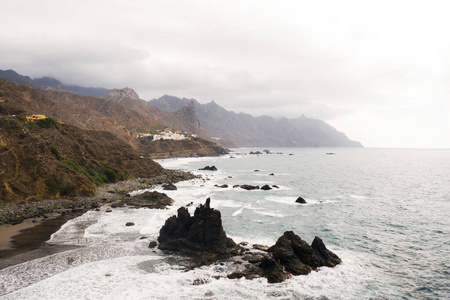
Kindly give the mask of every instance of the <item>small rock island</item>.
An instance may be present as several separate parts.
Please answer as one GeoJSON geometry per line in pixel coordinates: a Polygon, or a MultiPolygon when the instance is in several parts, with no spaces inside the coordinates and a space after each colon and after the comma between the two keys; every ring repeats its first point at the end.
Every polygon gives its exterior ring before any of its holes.
{"type": "Polygon", "coordinates": [[[245,248],[246,242],[236,244],[232,239],[228,238],[223,228],[220,211],[210,207],[210,197],[205,203],[198,206],[192,217],[186,207],[179,208],[176,215],[169,217],[161,229],[158,239],[159,244],[158,248],[164,251],[176,252],[193,258],[197,265],[207,264],[226,259],[233,259],[236,263],[236,270],[229,274],[227,278],[234,279],[243,277],[250,279],[264,277],[271,283],[281,282],[295,275],[306,275],[322,266],[333,267],[341,263],[341,259],[327,248],[319,237],[315,237],[311,246],[292,231],[286,231],[271,248],[253,244],[253,249],[245,248]]]}

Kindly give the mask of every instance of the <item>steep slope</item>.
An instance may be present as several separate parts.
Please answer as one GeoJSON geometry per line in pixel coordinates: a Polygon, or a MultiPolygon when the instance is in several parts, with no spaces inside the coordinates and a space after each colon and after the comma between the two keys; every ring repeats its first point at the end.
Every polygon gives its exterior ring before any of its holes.
{"type": "Polygon", "coordinates": [[[154,128],[164,127],[154,120],[114,102],[101,98],[81,95],[70,92],[66,92],[53,90],[42,90],[34,89],[28,86],[16,84],[0,79],[0,114],[11,115],[43,114],[47,116],[53,116],[63,122],[74,125],[83,129],[88,129],[105,131],[109,131],[136,149],[140,146],[133,132],[143,130],[148,131],[154,128]]]}
{"type": "Polygon", "coordinates": [[[214,142],[204,140],[200,138],[186,140],[164,140],[150,141],[146,139],[141,139],[141,148],[143,152],[154,158],[173,157],[187,157],[216,156],[228,153],[229,151],[218,144],[214,142]]]}
{"type": "MultiPolygon", "coordinates": [[[[143,147],[136,135],[138,133],[147,133],[167,127],[138,111],[154,111],[162,115],[161,119],[168,120],[172,119],[188,132],[198,132],[198,121],[192,105],[188,105],[173,113],[166,112],[153,107],[147,103],[140,100],[131,88],[123,91],[126,96],[122,99],[117,97],[117,102],[111,101],[107,99],[81,95],[75,93],[52,90],[38,90],[26,85],[15,84],[0,78],[0,114],[24,116],[34,114],[43,114],[47,116],[53,116],[65,123],[73,125],[83,129],[87,129],[110,132],[135,149],[147,153],[155,147],[143,147]],[[142,105],[136,105],[136,110],[125,107],[123,103],[142,103],[142,105]]],[[[204,155],[208,154],[215,155],[227,151],[219,146],[202,139],[173,143],[169,152],[187,153],[194,155],[204,155]],[[200,153],[194,153],[196,148],[200,153]]]]}
{"type": "MultiPolygon", "coordinates": [[[[40,92],[51,99],[67,112],[66,117],[61,117],[62,121],[87,129],[109,131],[113,133],[129,144],[136,148],[138,147],[138,143],[135,137],[135,132],[146,132],[156,128],[164,127],[160,123],[134,110],[125,107],[117,103],[101,98],[81,95],[69,92],[65,92],[50,90],[45,90],[40,92]]],[[[53,115],[59,117],[56,113],[53,115]]]]}
{"type": "Polygon", "coordinates": [[[268,116],[254,117],[248,114],[242,113],[237,114],[231,111],[228,111],[213,101],[206,104],[201,104],[195,100],[164,95],[166,96],[150,101],[151,104],[162,109],[166,109],[172,111],[179,109],[189,103],[194,103],[195,111],[199,119],[201,129],[206,132],[209,136],[220,138],[220,143],[228,147],[259,146],[278,146],[301,147],[321,147],[325,146],[334,147],[361,147],[360,143],[351,140],[346,137],[344,133],[337,131],[336,129],[322,121],[307,118],[303,116],[295,119],[288,119],[284,118],[277,120],[268,116]]]}
{"type": "Polygon", "coordinates": [[[311,143],[320,147],[362,147],[361,143],[355,141],[349,140],[347,136],[342,132],[337,131],[335,128],[324,122],[320,120],[306,118],[303,114],[301,117],[294,119],[289,119],[288,121],[291,125],[297,129],[304,139],[311,141],[311,143]]]}
{"type": "Polygon", "coordinates": [[[138,94],[130,88],[125,88],[121,89],[114,89],[102,98],[104,98],[117,103],[132,110],[136,111],[169,127],[175,130],[185,131],[196,134],[205,138],[207,137],[199,128],[199,122],[193,106],[188,103],[186,105],[180,106],[176,111],[166,111],[156,107],[143,100],[140,100],[138,94]]]}
{"type": "Polygon", "coordinates": [[[21,117],[1,117],[0,122],[0,203],[16,202],[32,198],[43,199],[68,195],[92,195],[95,191],[95,185],[104,182],[113,182],[128,178],[157,176],[162,174],[164,170],[161,166],[148,158],[143,158],[131,147],[116,137],[112,133],[101,131],[83,130],[71,125],[58,123],[56,119],[50,118],[34,122],[25,122],[21,117]]]}
{"type": "Polygon", "coordinates": [[[150,105],[148,102],[141,100],[136,92],[129,88],[115,89],[103,97],[136,111],[151,118],[155,119],[173,129],[190,133],[196,134],[199,138],[181,140],[155,140],[143,138],[139,140],[141,149],[144,153],[153,157],[172,156],[195,156],[216,155],[225,154],[228,150],[213,142],[209,141],[210,138],[199,128],[199,121],[195,112],[194,102],[190,102],[174,111],[168,112],[150,105]]]}

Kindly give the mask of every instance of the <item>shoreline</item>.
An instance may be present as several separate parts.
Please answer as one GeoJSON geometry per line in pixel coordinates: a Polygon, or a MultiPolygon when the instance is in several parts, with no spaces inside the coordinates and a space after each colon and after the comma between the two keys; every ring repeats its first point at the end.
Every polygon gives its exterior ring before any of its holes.
{"type": "Polygon", "coordinates": [[[149,188],[162,183],[177,182],[192,179],[196,176],[188,172],[176,170],[166,170],[164,175],[148,178],[138,178],[100,186],[94,197],[76,197],[64,199],[57,199],[26,202],[20,204],[0,206],[0,270],[13,265],[59,252],[69,250],[76,246],[70,247],[59,245],[49,245],[45,243],[54,232],[58,231],[64,223],[88,211],[106,204],[112,204],[122,200],[131,191],[149,188]]]}

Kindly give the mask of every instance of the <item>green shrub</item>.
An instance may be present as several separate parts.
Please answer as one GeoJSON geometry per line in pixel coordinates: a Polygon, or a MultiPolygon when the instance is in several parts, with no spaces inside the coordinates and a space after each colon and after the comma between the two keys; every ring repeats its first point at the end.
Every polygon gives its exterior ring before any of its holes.
{"type": "Polygon", "coordinates": [[[58,193],[59,189],[59,185],[56,178],[54,177],[51,178],[46,180],[45,181],[46,186],[46,190],[50,195],[54,195],[58,193]]]}
{"type": "Polygon", "coordinates": [[[50,117],[42,119],[36,121],[36,122],[40,127],[47,128],[53,127],[57,128],[59,127],[59,123],[57,119],[53,117],[50,117]]]}
{"type": "Polygon", "coordinates": [[[107,178],[108,182],[112,182],[113,183],[117,181],[117,175],[113,170],[108,168],[104,172],[107,178]]]}
{"type": "Polygon", "coordinates": [[[75,162],[71,160],[63,160],[62,163],[67,167],[73,170],[78,173],[82,174],[88,178],[96,185],[107,183],[113,183],[119,181],[125,180],[126,176],[124,172],[113,168],[106,163],[105,162],[101,162],[98,170],[92,169],[82,166],[75,162]]]}
{"type": "Polygon", "coordinates": [[[71,160],[63,160],[62,163],[67,167],[77,172],[78,172],[78,168],[79,168],[78,164],[74,162],[71,160]]]}
{"type": "Polygon", "coordinates": [[[53,155],[59,160],[61,159],[59,152],[56,146],[52,144],[50,146],[50,150],[53,155]]]}

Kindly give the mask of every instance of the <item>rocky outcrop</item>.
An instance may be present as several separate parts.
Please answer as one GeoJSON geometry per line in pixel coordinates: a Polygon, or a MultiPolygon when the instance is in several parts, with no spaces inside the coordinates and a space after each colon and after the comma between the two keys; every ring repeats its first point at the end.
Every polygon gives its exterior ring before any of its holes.
{"type": "Polygon", "coordinates": [[[203,168],[198,169],[200,170],[204,170],[213,171],[217,171],[217,168],[214,166],[206,166],[203,168]]]}
{"type": "MultiPolygon", "coordinates": [[[[244,251],[245,255],[237,258],[238,264],[237,270],[226,276],[231,279],[244,277],[247,279],[252,279],[260,277],[266,277],[269,283],[274,283],[281,282],[292,277],[294,275],[306,275],[322,266],[334,267],[342,261],[333,252],[329,251],[318,237],[315,238],[311,246],[291,231],[287,231],[277,240],[276,244],[268,249],[259,245],[255,248],[263,251],[253,252],[248,249],[244,251]]],[[[245,246],[245,242],[240,244],[245,246]]]]}
{"type": "Polygon", "coordinates": [[[159,245],[159,249],[179,252],[190,255],[203,256],[206,254],[213,255],[226,255],[236,253],[238,247],[233,240],[227,237],[222,225],[221,212],[210,207],[210,198],[208,198],[205,204],[197,207],[193,216],[188,212],[187,208],[183,207],[179,208],[177,212],[177,216],[173,216],[166,220],[165,224],[161,229],[158,239],[159,245]]]}
{"type": "Polygon", "coordinates": [[[146,192],[142,194],[127,198],[126,198],[119,203],[118,206],[126,205],[131,206],[137,208],[145,207],[155,209],[163,209],[173,204],[174,200],[169,197],[164,193],[160,193],[155,191],[151,192],[146,192]]]}
{"type": "Polygon", "coordinates": [[[164,191],[165,190],[177,190],[177,188],[173,183],[169,182],[169,183],[162,185],[164,191]]]}
{"type": "Polygon", "coordinates": [[[295,202],[298,203],[302,204],[306,204],[307,203],[305,199],[301,197],[298,197],[295,202]]]}
{"type": "Polygon", "coordinates": [[[273,258],[279,262],[286,270],[294,275],[305,275],[321,266],[333,267],[340,263],[341,259],[335,254],[327,249],[320,238],[316,237],[315,238],[311,246],[292,231],[286,231],[277,241],[275,245],[268,250],[273,253],[273,258]]]}
{"type": "Polygon", "coordinates": [[[234,256],[236,270],[226,276],[230,279],[237,279],[243,277],[250,279],[261,277],[266,277],[269,283],[281,282],[295,275],[305,275],[322,266],[333,267],[341,263],[341,259],[335,254],[326,248],[322,240],[316,236],[311,246],[291,231],[287,231],[279,238],[274,246],[270,247],[259,245],[254,245],[252,250],[241,246],[249,246],[245,241],[237,245],[228,237],[223,229],[220,211],[210,208],[210,197],[205,204],[197,207],[193,217],[185,207],[178,208],[177,216],[169,217],[161,229],[158,239],[160,249],[164,251],[174,251],[189,255],[194,261],[196,266],[206,263],[213,263],[219,258],[234,256]]]}
{"type": "Polygon", "coordinates": [[[240,185],[239,187],[246,190],[255,190],[259,189],[259,186],[249,185],[247,184],[243,184],[245,185],[240,185]]]}
{"type": "Polygon", "coordinates": [[[220,185],[216,184],[215,187],[222,188],[228,188],[228,185],[226,184],[220,185]]]}
{"type": "Polygon", "coordinates": [[[271,190],[272,188],[268,185],[267,184],[263,186],[262,185],[261,190],[271,190]]]}
{"type": "Polygon", "coordinates": [[[186,139],[180,140],[151,140],[144,138],[139,139],[141,150],[146,154],[154,158],[163,158],[188,157],[219,156],[228,153],[228,149],[222,147],[216,143],[199,138],[186,139]]]}

